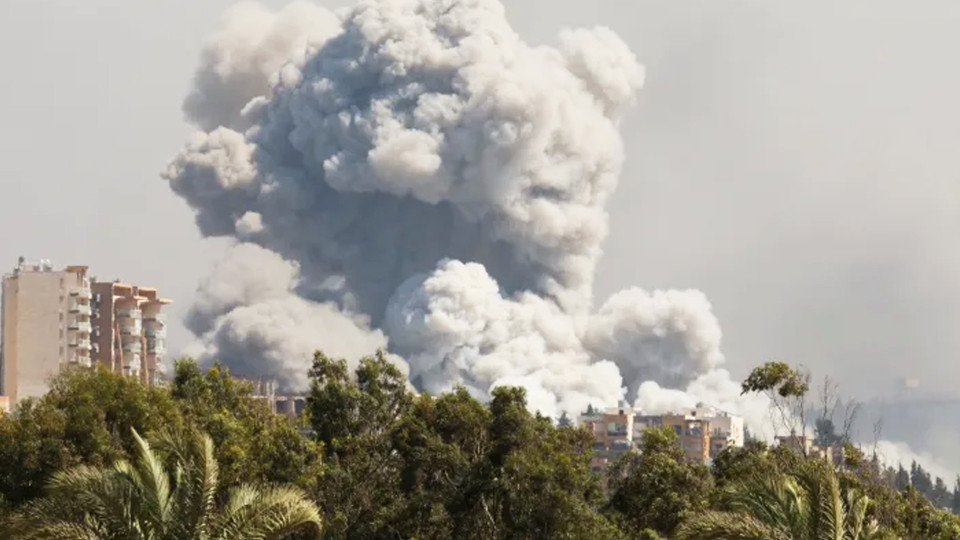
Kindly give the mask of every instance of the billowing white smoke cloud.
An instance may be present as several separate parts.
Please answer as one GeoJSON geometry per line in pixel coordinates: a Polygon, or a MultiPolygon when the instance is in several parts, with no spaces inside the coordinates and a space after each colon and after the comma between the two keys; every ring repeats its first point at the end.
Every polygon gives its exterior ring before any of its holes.
{"type": "Polygon", "coordinates": [[[190,120],[205,131],[221,126],[237,128],[247,125],[240,116],[241,109],[254,98],[268,93],[280,68],[288,62],[302,63],[306,56],[339,30],[339,19],[332,13],[309,2],[297,0],[276,14],[254,2],[242,2],[225,13],[221,29],[208,42],[202,54],[201,65],[194,78],[194,87],[184,104],[184,111],[190,120]]]}
{"type": "Polygon", "coordinates": [[[435,393],[450,390],[455,384],[463,385],[483,398],[491,387],[503,385],[518,385],[527,387],[531,406],[544,412],[583,411],[590,402],[620,398],[621,378],[616,365],[608,361],[594,362],[581,345],[573,319],[552,301],[528,292],[507,299],[501,296],[498,286],[481,264],[444,260],[433,274],[413,278],[398,290],[388,309],[384,326],[395,349],[402,352],[411,365],[411,378],[425,390],[435,393]]]}
{"type": "Polygon", "coordinates": [[[885,440],[879,440],[876,445],[876,451],[882,463],[895,468],[900,464],[909,470],[911,463],[917,462],[934,477],[940,477],[950,484],[950,480],[957,474],[955,469],[946,464],[936,456],[925,452],[917,452],[904,442],[897,442],[885,440]]]}
{"type": "Polygon", "coordinates": [[[334,304],[311,302],[294,293],[299,277],[297,264],[286,261],[275,253],[253,244],[242,243],[232,247],[200,287],[197,299],[187,318],[187,326],[202,339],[198,350],[192,351],[206,358],[221,358],[240,373],[278,379],[285,383],[286,389],[306,390],[305,370],[314,351],[322,349],[329,354],[355,361],[361,356],[386,345],[386,339],[380,331],[370,330],[363,317],[342,312],[334,304]]]}
{"type": "Polygon", "coordinates": [[[364,0],[338,18],[320,8],[299,4],[274,15],[250,4],[234,12],[206,49],[185,109],[199,129],[164,173],[172,188],[195,209],[202,234],[233,237],[243,242],[202,286],[189,322],[204,344],[204,352],[244,371],[278,377],[287,387],[302,388],[313,347],[348,356],[384,345],[408,360],[411,380],[419,388],[438,393],[459,384],[483,398],[497,385],[522,385],[529,390],[531,406],[547,414],[579,413],[588,404],[612,404],[627,395],[649,409],[704,401],[738,410],[754,407],[722,368],[721,329],[700,292],[623,290],[592,313],[593,276],[607,230],[606,202],[615,190],[624,155],[617,122],[643,83],[643,71],[632,52],[612,31],[602,28],[563,31],[558,48],[528,46],[511,28],[498,0],[364,0]]]}

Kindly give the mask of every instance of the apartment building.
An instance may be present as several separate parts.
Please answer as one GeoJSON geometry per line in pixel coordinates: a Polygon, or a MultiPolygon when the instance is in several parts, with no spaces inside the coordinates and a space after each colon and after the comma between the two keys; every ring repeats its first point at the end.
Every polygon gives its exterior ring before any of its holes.
{"type": "Polygon", "coordinates": [[[695,408],[680,414],[662,415],[661,420],[662,424],[671,426],[678,435],[680,443],[688,457],[695,459],[709,460],[714,458],[723,450],[729,447],[740,447],[744,446],[745,432],[743,418],[699,403],[695,408]]]}
{"type": "Polygon", "coordinates": [[[634,448],[634,423],[635,415],[633,409],[625,403],[621,402],[617,407],[604,410],[595,410],[591,408],[580,416],[579,423],[590,431],[594,438],[591,468],[594,472],[600,472],[608,466],[621,454],[634,448]]]}
{"type": "Polygon", "coordinates": [[[159,296],[155,288],[116,282],[96,282],[92,284],[93,320],[93,356],[95,360],[111,368],[114,372],[137,378],[148,384],[158,384],[162,378],[162,364],[166,349],[166,320],[161,308],[173,302],[159,296]]]}
{"type": "Polygon", "coordinates": [[[839,466],[843,464],[845,457],[844,447],[840,446],[825,446],[817,445],[815,439],[806,435],[798,435],[794,429],[789,436],[777,436],[776,438],[778,445],[787,447],[793,451],[810,458],[815,458],[831,464],[834,466],[839,466]]]}
{"type": "Polygon", "coordinates": [[[599,411],[590,409],[580,417],[580,423],[594,435],[593,455],[591,467],[594,471],[601,471],[624,452],[635,448],[646,429],[668,426],[677,433],[680,445],[688,459],[704,462],[711,460],[724,449],[731,446],[744,446],[744,426],[742,418],[699,403],[694,409],[676,413],[653,415],[634,410],[623,402],[618,407],[599,411]]]}
{"type": "Polygon", "coordinates": [[[13,407],[19,399],[43,395],[47,391],[49,378],[66,365],[91,366],[91,289],[86,266],[69,266],[61,270],[54,270],[49,261],[43,260],[38,263],[29,263],[21,258],[12,272],[3,276],[2,293],[2,358],[0,362],[0,390],[6,398],[6,407],[13,407]]]}
{"type": "Polygon", "coordinates": [[[69,266],[56,271],[47,260],[29,264],[22,257],[12,272],[3,276],[1,320],[2,342],[0,361],[0,405],[12,409],[21,398],[41,396],[48,390],[48,381],[66,365],[91,366],[98,361],[116,372],[139,378],[150,385],[159,381],[165,348],[165,321],[160,309],[171,302],[158,296],[156,289],[116,283],[99,283],[89,276],[87,266],[69,266]]]}

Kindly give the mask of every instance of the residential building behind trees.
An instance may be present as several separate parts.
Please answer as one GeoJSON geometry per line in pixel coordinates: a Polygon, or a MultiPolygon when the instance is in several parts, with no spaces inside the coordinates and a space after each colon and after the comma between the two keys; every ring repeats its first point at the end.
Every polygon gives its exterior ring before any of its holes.
{"type": "Polygon", "coordinates": [[[98,282],[88,274],[88,266],[72,265],[56,271],[48,259],[32,264],[21,257],[12,272],[4,275],[2,287],[2,354],[0,360],[0,408],[13,408],[22,398],[42,396],[49,388],[48,380],[64,368],[72,366],[87,367],[100,363],[117,373],[137,378],[148,384],[160,383],[165,352],[166,326],[162,307],[172,302],[159,296],[155,288],[112,282],[98,282]]]}
{"type": "Polygon", "coordinates": [[[743,446],[745,437],[743,418],[701,403],[691,409],[665,414],[646,414],[629,406],[624,402],[617,407],[599,411],[592,408],[582,414],[580,421],[594,437],[594,457],[591,468],[596,472],[602,471],[622,453],[634,449],[647,429],[665,427],[674,431],[680,446],[688,459],[706,464],[726,448],[743,446]]]}

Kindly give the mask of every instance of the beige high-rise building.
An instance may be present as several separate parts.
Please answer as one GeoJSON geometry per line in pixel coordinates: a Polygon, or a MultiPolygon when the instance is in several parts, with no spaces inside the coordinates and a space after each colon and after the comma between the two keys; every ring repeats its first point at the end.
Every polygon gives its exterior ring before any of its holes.
{"type": "Polygon", "coordinates": [[[173,301],[159,297],[156,288],[132,285],[118,282],[97,282],[92,285],[94,310],[93,325],[93,357],[99,362],[108,366],[115,372],[136,377],[149,384],[156,384],[162,379],[162,363],[166,350],[166,320],[161,308],[173,301]]]}
{"type": "Polygon", "coordinates": [[[0,395],[12,409],[21,398],[43,395],[48,389],[48,381],[66,365],[90,366],[99,361],[115,372],[138,378],[148,384],[156,384],[162,377],[162,364],[165,353],[166,323],[161,308],[172,301],[160,297],[154,288],[114,282],[91,282],[86,266],[71,266],[55,271],[47,260],[33,265],[21,259],[13,272],[2,277],[2,355],[0,359],[0,395]]]}
{"type": "Polygon", "coordinates": [[[3,277],[2,294],[2,361],[0,365],[0,389],[11,407],[25,397],[39,396],[47,392],[49,379],[65,365],[91,366],[91,290],[86,266],[69,266],[62,270],[54,270],[48,261],[32,264],[21,259],[13,272],[3,277]]]}

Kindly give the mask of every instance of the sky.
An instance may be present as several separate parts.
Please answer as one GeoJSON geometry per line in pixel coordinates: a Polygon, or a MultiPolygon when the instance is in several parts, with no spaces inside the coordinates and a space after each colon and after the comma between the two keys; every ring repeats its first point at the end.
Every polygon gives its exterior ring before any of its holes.
{"type": "MultiPolygon", "coordinates": [[[[508,14],[516,29],[530,42],[552,44],[563,26],[607,25],[620,34],[646,66],[647,85],[622,127],[628,154],[618,193],[610,205],[611,229],[596,285],[598,299],[631,284],[649,288],[697,288],[707,293],[724,330],[724,353],[735,376],[766,360],[783,360],[838,379],[846,393],[865,399],[893,393],[897,377],[919,378],[925,391],[956,396],[960,368],[960,253],[953,238],[960,224],[960,153],[960,69],[952,56],[960,45],[960,5],[947,1],[912,3],[885,1],[811,2],[652,0],[516,0],[508,3],[508,14]]],[[[0,103],[0,268],[13,267],[18,256],[52,259],[56,265],[87,264],[98,278],[154,285],[174,300],[174,320],[185,314],[198,283],[223,251],[223,242],[201,240],[186,205],[158,176],[190,132],[180,109],[204,39],[231,2],[222,0],[146,2],[43,0],[0,0],[0,65],[5,73],[0,103]]],[[[191,337],[177,320],[169,336],[173,351],[185,346],[191,337]]]]}

